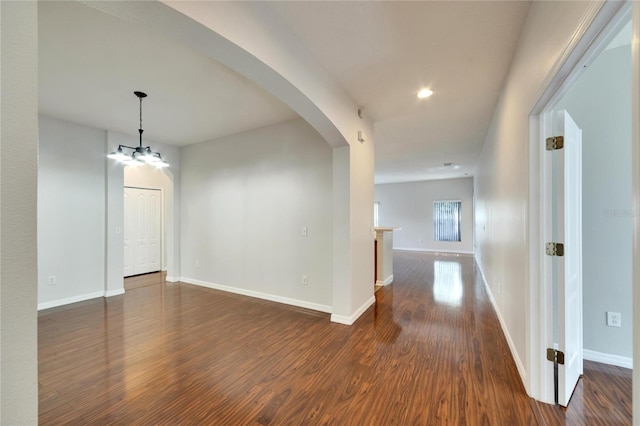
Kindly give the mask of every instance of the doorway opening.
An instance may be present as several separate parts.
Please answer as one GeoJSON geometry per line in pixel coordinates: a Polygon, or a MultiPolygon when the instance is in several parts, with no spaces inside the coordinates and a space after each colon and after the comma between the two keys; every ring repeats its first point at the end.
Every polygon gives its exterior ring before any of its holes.
{"type": "MultiPolygon", "coordinates": [[[[575,354],[563,354],[565,359],[574,355],[586,360],[630,369],[632,362],[632,245],[633,225],[632,221],[631,128],[631,4],[605,4],[589,30],[568,56],[531,116],[530,175],[530,226],[531,256],[530,289],[532,304],[530,327],[530,359],[531,373],[528,385],[531,395],[543,402],[554,404],[554,364],[544,357],[546,349],[564,351],[558,344],[559,336],[568,324],[559,312],[562,308],[556,279],[561,273],[556,264],[566,262],[557,257],[554,264],[541,247],[553,242],[546,240],[557,224],[551,219],[556,192],[551,172],[553,159],[545,153],[544,139],[553,135],[551,119],[561,110],[568,110],[582,132],[582,188],[579,214],[583,221],[582,240],[583,260],[582,271],[581,324],[567,337],[582,341],[575,354]],[[619,314],[628,321],[625,328],[606,322],[610,313],[619,314]]],[[[569,393],[562,405],[567,405],[573,388],[571,383],[560,384],[560,391],[569,393]]],[[[629,385],[628,395],[618,395],[630,413],[631,394],[629,385]]],[[[631,370],[626,373],[630,384],[631,370]]]]}
{"type": "Polygon", "coordinates": [[[153,283],[163,282],[168,275],[167,280],[172,281],[175,274],[174,255],[174,198],[174,186],[172,176],[164,170],[160,170],[150,166],[145,165],[137,167],[125,167],[124,172],[124,262],[123,275],[125,279],[125,290],[153,283]],[[142,274],[154,273],[156,275],[142,276],[142,274]]]}
{"type": "Polygon", "coordinates": [[[162,268],[162,245],[163,237],[162,214],[163,206],[161,189],[142,188],[125,186],[124,191],[124,278],[155,272],[160,272],[162,268]]]}

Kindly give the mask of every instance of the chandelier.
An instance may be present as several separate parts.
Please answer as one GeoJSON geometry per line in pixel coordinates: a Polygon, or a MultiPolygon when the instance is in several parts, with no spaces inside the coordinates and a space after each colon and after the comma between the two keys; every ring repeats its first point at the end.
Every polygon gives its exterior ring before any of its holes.
{"type": "Polygon", "coordinates": [[[140,125],[138,130],[139,134],[139,146],[134,147],[123,145],[119,145],[116,151],[109,154],[108,157],[122,163],[127,166],[138,166],[144,164],[152,165],[158,168],[168,167],[169,165],[162,157],[160,153],[152,151],[149,146],[143,148],[142,139],[143,130],[142,127],[142,102],[143,98],[147,97],[147,94],[136,90],[134,93],[139,99],[140,107],[140,125]]]}

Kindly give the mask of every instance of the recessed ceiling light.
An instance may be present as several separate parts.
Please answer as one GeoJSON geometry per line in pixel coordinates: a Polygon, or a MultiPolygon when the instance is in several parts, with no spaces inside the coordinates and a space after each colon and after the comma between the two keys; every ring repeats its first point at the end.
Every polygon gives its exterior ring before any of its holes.
{"type": "Polygon", "coordinates": [[[418,92],[417,97],[422,99],[425,98],[430,97],[433,93],[433,91],[427,88],[423,88],[418,92]]]}

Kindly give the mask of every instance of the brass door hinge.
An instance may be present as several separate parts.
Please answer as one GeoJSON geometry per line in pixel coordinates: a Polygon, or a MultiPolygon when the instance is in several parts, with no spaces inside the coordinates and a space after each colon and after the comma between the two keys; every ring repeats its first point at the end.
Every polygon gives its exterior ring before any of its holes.
{"type": "Polygon", "coordinates": [[[546,150],[550,151],[553,150],[562,149],[564,145],[564,140],[563,136],[554,136],[556,137],[552,137],[546,138],[546,150]]]}
{"type": "Polygon", "coordinates": [[[564,256],[564,244],[562,243],[557,243],[549,242],[551,243],[546,243],[546,254],[550,256],[564,256]]]}
{"type": "Polygon", "coordinates": [[[561,351],[550,348],[549,347],[546,351],[547,360],[562,365],[564,365],[565,361],[565,356],[563,352],[561,351]]]}

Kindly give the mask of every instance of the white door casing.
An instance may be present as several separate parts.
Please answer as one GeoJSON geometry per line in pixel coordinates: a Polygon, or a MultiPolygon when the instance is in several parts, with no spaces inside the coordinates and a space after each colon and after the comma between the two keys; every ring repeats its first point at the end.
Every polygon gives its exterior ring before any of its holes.
{"type": "Polygon", "coordinates": [[[576,385],[583,371],[582,344],[583,336],[582,301],[582,149],[581,130],[566,111],[562,110],[557,112],[554,118],[554,136],[562,135],[564,139],[564,148],[547,152],[556,157],[554,169],[556,190],[556,213],[553,219],[555,232],[554,241],[564,243],[564,256],[549,256],[549,262],[556,262],[557,301],[558,347],[564,354],[564,365],[558,365],[558,403],[563,406],[567,406],[576,385]]]}
{"type": "Polygon", "coordinates": [[[161,191],[159,190],[125,187],[124,204],[124,276],[136,275],[161,270],[161,205],[161,191]]]}

